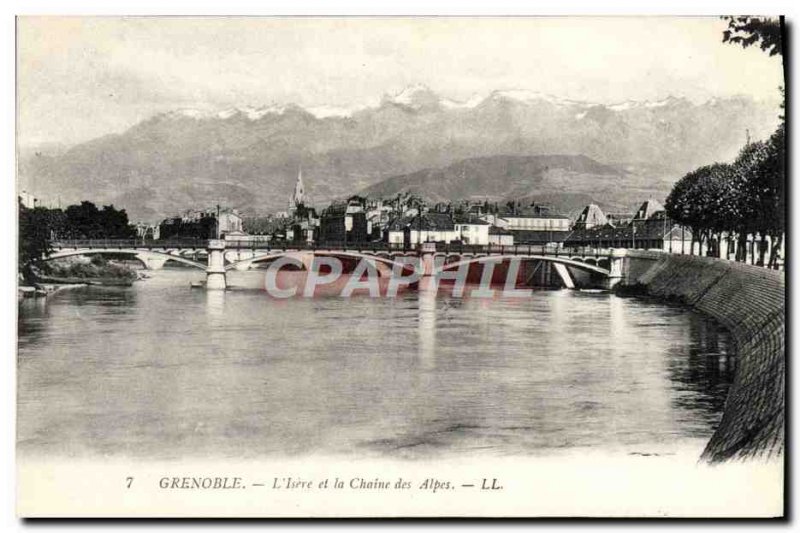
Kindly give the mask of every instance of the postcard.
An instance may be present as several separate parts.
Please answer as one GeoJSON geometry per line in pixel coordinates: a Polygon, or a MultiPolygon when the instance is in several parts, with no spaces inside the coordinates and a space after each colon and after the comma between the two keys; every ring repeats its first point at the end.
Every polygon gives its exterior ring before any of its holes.
{"type": "Polygon", "coordinates": [[[766,15],[697,17],[362,17],[22,16],[17,18],[17,514],[22,517],[725,517],[774,518],[784,516],[784,463],[786,190],[784,18],[766,15]]]}

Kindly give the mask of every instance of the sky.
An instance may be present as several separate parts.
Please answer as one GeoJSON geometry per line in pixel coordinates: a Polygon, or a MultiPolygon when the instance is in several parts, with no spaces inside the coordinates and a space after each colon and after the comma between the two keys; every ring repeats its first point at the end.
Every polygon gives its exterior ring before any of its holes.
{"type": "Polygon", "coordinates": [[[156,113],[182,108],[223,109],[227,107],[295,103],[306,107],[327,106],[346,107],[371,104],[410,85],[423,84],[449,99],[464,100],[496,90],[529,90],[568,99],[611,104],[631,100],[657,100],[678,95],[699,102],[715,97],[747,95],[760,100],[777,100],[782,82],[781,56],[771,57],[754,46],[747,50],[720,41],[726,22],[714,17],[672,18],[668,17],[420,18],[330,18],[20,17],[17,23],[17,64],[18,140],[21,147],[47,143],[74,144],[111,133],[118,133],[156,113]]]}

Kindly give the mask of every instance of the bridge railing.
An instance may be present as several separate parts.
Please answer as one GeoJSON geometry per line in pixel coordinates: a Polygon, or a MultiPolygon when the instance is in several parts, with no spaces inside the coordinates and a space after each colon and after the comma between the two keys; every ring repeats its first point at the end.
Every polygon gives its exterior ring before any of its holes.
{"type": "Polygon", "coordinates": [[[52,242],[51,246],[56,249],[69,248],[163,248],[206,248],[208,241],[203,239],[167,239],[163,240],[141,239],[61,239],[52,242]]]}
{"type": "Polygon", "coordinates": [[[282,250],[307,250],[311,251],[318,250],[368,251],[376,252],[383,251],[411,251],[416,249],[416,246],[412,246],[401,243],[371,242],[324,242],[320,243],[314,242],[308,242],[278,241],[274,240],[266,241],[246,239],[239,240],[235,239],[227,239],[225,242],[226,249],[239,249],[282,250]]]}
{"type": "Polygon", "coordinates": [[[462,254],[469,253],[476,254],[483,253],[503,255],[540,255],[571,256],[594,257],[605,256],[609,255],[609,250],[590,247],[562,247],[550,244],[525,244],[503,245],[494,244],[484,245],[475,245],[460,243],[437,243],[437,252],[462,254]]]}
{"type": "MultiPolygon", "coordinates": [[[[225,239],[225,249],[240,250],[334,250],[377,253],[382,252],[417,252],[420,245],[407,243],[367,242],[300,242],[253,239],[225,239]]],[[[435,243],[436,253],[453,254],[540,255],[563,256],[575,256],[600,258],[609,254],[609,250],[592,247],[562,247],[547,244],[479,245],[460,243],[435,243]]],[[[141,239],[61,239],[50,244],[54,249],[105,248],[147,248],[151,249],[170,248],[190,248],[203,249],[207,248],[208,240],[202,239],[167,239],[163,240],[141,239]]]]}

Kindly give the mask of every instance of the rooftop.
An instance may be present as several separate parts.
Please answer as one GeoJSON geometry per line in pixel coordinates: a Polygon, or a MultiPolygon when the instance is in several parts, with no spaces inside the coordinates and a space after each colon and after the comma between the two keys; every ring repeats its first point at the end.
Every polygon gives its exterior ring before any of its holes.
{"type": "Polygon", "coordinates": [[[474,215],[458,215],[454,217],[454,223],[459,224],[482,225],[490,225],[489,223],[481,219],[474,215]]]}
{"type": "Polygon", "coordinates": [[[412,230],[425,231],[454,231],[454,226],[453,221],[449,214],[428,212],[421,215],[409,217],[398,217],[389,224],[389,229],[395,231],[404,229],[407,227],[412,230]]]}
{"type": "MultiPolygon", "coordinates": [[[[575,229],[566,240],[570,242],[615,241],[629,242],[638,239],[656,240],[663,239],[679,226],[661,217],[656,217],[648,220],[642,220],[623,226],[615,226],[607,224],[586,229],[575,229]]],[[[685,238],[691,238],[691,233],[688,228],[684,230],[685,238]]]]}

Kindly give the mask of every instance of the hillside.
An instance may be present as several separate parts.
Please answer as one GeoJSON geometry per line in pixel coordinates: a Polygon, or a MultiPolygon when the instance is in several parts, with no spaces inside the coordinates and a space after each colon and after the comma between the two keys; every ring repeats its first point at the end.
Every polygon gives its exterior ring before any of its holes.
{"type": "Polygon", "coordinates": [[[400,193],[409,193],[420,196],[431,202],[444,202],[469,199],[503,203],[510,200],[548,204],[565,213],[573,213],[592,201],[598,203],[606,210],[623,211],[651,196],[662,198],[669,190],[666,182],[650,182],[639,184],[639,178],[622,169],[600,163],[583,155],[543,155],[538,156],[494,156],[466,159],[442,168],[427,169],[390,178],[362,190],[358,193],[366,196],[389,198],[400,193]]]}

